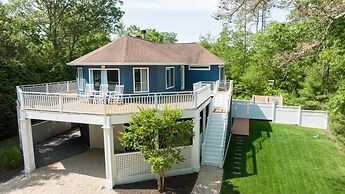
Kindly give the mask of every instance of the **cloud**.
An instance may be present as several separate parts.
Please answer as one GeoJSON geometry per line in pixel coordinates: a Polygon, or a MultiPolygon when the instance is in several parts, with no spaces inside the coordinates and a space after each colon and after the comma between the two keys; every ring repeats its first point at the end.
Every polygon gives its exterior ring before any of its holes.
{"type": "Polygon", "coordinates": [[[129,10],[150,10],[171,11],[216,11],[218,0],[124,0],[123,10],[129,10]]]}

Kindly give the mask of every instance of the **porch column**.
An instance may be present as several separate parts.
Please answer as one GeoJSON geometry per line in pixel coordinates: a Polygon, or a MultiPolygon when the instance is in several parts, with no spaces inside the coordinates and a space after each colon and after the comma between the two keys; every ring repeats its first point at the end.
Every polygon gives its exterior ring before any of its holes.
{"type": "Polygon", "coordinates": [[[21,115],[19,121],[20,119],[20,128],[21,132],[20,132],[22,144],[22,148],[24,160],[24,169],[25,173],[30,173],[34,170],[36,169],[34,156],[34,152],[33,141],[32,132],[31,119],[29,119],[25,118],[24,113],[22,112],[19,114],[21,115]]]}
{"type": "Polygon", "coordinates": [[[200,166],[200,113],[197,109],[193,120],[194,124],[194,129],[193,129],[195,136],[194,134],[192,149],[191,158],[192,162],[191,160],[192,167],[194,172],[199,172],[200,166]]]}
{"type": "Polygon", "coordinates": [[[112,189],[115,184],[115,174],[114,155],[114,145],[113,128],[110,123],[110,121],[109,117],[106,117],[104,123],[103,127],[104,139],[104,149],[105,163],[106,179],[105,183],[105,187],[109,189],[112,189]]]}

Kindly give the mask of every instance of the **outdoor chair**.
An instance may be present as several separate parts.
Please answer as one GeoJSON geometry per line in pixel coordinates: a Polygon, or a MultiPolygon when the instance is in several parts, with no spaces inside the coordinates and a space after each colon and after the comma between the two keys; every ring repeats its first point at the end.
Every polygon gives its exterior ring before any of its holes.
{"type": "Polygon", "coordinates": [[[124,85],[116,85],[115,88],[114,92],[111,92],[110,95],[109,102],[112,104],[121,104],[123,103],[123,99],[124,85]]]}

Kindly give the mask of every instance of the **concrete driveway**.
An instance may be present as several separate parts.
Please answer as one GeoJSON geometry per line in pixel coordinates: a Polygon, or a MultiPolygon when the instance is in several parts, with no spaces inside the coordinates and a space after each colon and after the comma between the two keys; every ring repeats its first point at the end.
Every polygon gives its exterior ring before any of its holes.
{"type": "Polygon", "coordinates": [[[97,149],[86,150],[85,152],[46,166],[39,168],[29,175],[21,175],[5,183],[0,183],[0,193],[50,193],[48,194],[62,193],[66,194],[71,193],[116,193],[112,190],[108,190],[103,187],[105,178],[104,155],[103,150],[97,149]]]}
{"type": "Polygon", "coordinates": [[[79,128],[75,129],[43,141],[34,145],[35,155],[35,163],[37,168],[50,164],[60,161],[64,159],[84,152],[88,147],[83,141],[80,132],[79,128]]]}

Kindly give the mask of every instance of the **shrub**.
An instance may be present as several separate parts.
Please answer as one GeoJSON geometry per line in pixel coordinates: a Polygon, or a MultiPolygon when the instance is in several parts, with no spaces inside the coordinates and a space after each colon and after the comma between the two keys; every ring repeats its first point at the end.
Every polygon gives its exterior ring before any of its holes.
{"type": "Polygon", "coordinates": [[[11,141],[11,142],[5,144],[0,147],[0,167],[3,168],[13,168],[18,166],[21,162],[21,152],[18,146],[15,142],[11,141]]]}

